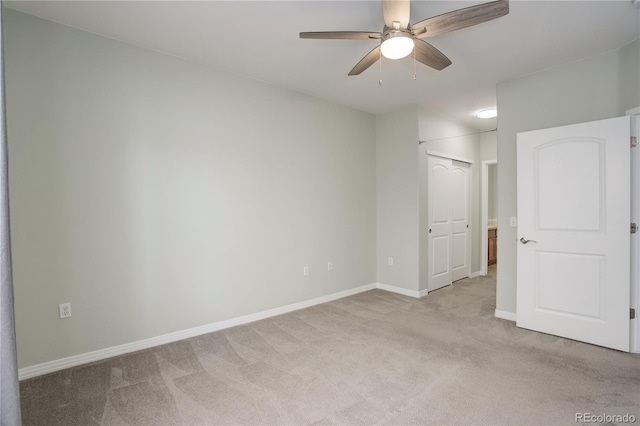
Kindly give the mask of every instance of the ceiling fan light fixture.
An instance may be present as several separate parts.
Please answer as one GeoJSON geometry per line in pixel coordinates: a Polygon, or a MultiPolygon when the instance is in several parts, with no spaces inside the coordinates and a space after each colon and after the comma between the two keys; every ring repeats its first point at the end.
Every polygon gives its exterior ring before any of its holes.
{"type": "Polygon", "coordinates": [[[390,31],[381,44],[381,52],[383,56],[389,59],[400,59],[409,55],[414,50],[414,42],[411,34],[401,31],[390,31]]]}
{"type": "Polygon", "coordinates": [[[352,76],[359,75],[384,56],[390,59],[402,59],[413,52],[414,65],[419,62],[439,71],[451,65],[452,61],[436,48],[422,38],[431,37],[472,26],[501,17],[509,13],[509,0],[492,0],[484,3],[455,10],[410,24],[411,0],[382,0],[382,9],[384,21],[382,32],[345,31],[301,32],[299,38],[318,39],[345,39],[349,40],[364,39],[378,39],[381,43],[364,56],[347,75],[352,76]]]}
{"type": "Polygon", "coordinates": [[[497,117],[497,109],[495,108],[489,108],[480,111],[476,114],[477,118],[486,119],[493,118],[497,117]]]}

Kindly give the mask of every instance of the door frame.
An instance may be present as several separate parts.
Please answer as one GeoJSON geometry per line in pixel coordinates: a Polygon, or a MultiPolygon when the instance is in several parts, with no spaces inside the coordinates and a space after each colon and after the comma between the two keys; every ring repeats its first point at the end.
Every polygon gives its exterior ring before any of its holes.
{"type": "Polygon", "coordinates": [[[480,239],[481,251],[481,261],[480,276],[487,276],[488,240],[488,176],[489,166],[495,165],[499,164],[496,158],[495,159],[482,161],[481,174],[481,220],[480,224],[481,228],[481,235],[480,239]]]}
{"type": "MultiPolygon", "coordinates": [[[[630,320],[630,352],[636,353],[640,353],[640,281],[640,266],[638,261],[638,257],[640,253],[640,234],[636,233],[631,235],[631,245],[630,249],[631,259],[631,292],[630,296],[631,308],[634,308],[636,312],[636,319],[630,320]]],[[[638,169],[640,166],[640,147],[631,149],[631,222],[640,223],[640,172],[638,169]]],[[[640,138],[640,106],[627,111],[625,115],[631,116],[631,135],[640,138]]]]}

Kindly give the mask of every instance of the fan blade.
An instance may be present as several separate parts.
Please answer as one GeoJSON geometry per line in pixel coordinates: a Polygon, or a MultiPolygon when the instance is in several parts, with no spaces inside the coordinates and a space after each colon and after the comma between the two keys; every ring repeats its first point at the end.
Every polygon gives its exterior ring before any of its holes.
{"type": "Polygon", "coordinates": [[[432,45],[422,40],[414,39],[415,46],[414,47],[414,51],[415,59],[424,64],[437,70],[442,70],[452,63],[447,57],[432,45]]]}
{"type": "Polygon", "coordinates": [[[433,17],[419,22],[413,25],[414,30],[422,28],[426,28],[426,32],[421,34],[416,34],[417,37],[423,38],[436,36],[445,33],[464,28],[492,20],[505,15],[509,13],[509,5],[508,0],[499,0],[478,5],[457,10],[433,17]]]}
{"type": "Polygon", "coordinates": [[[408,27],[410,18],[410,1],[406,0],[382,0],[383,8],[383,13],[385,24],[388,28],[393,28],[393,22],[396,21],[400,23],[400,28],[405,29],[408,27]]]}
{"type": "Polygon", "coordinates": [[[371,51],[347,74],[350,76],[358,75],[364,71],[380,59],[380,46],[378,46],[371,51]]]}
{"type": "Polygon", "coordinates": [[[368,32],[346,31],[330,31],[328,32],[302,32],[299,34],[300,38],[305,39],[372,39],[370,38],[378,39],[382,37],[382,34],[378,32],[368,32]]]}

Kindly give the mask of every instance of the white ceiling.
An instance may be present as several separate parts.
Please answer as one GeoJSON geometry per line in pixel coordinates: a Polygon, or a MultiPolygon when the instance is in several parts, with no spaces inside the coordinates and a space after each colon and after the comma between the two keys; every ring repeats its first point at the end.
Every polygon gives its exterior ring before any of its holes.
{"type": "MultiPolygon", "coordinates": [[[[381,1],[321,1],[309,0],[287,1],[235,1],[32,1],[2,2],[10,8],[119,40],[188,59],[373,113],[385,112],[411,105],[420,105],[449,114],[480,130],[495,128],[496,121],[475,119],[476,110],[496,105],[496,83],[620,47],[640,37],[640,7],[629,0],[585,1],[511,1],[509,15],[480,25],[435,37],[428,40],[451,59],[454,64],[440,72],[417,63],[417,80],[413,80],[413,61],[409,58],[397,61],[384,60],[382,64],[383,86],[379,86],[379,65],[375,64],[359,76],[347,77],[348,71],[377,44],[376,40],[300,40],[298,32],[343,30],[380,31],[383,25],[381,1]]],[[[482,2],[413,0],[411,8],[411,22],[482,2]]]]}

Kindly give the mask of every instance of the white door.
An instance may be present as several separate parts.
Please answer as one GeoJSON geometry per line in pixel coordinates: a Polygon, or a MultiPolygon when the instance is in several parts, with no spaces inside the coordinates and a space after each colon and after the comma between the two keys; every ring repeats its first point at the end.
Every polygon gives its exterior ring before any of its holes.
{"type": "Polygon", "coordinates": [[[428,290],[432,291],[450,284],[454,281],[468,277],[470,273],[469,226],[470,206],[470,173],[469,164],[445,158],[429,155],[428,160],[428,257],[428,290]]]}
{"type": "Polygon", "coordinates": [[[428,222],[429,226],[428,233],[428,290],[432,291],[452,283],[451,258],[451,234],[452,230],[450,208],[451,181],[450,177],[452,165],[452,160],[428,155],[428,222]]]}
{"type": "Polygon", "coordinates": [[[452,227],[451,250],[451,258],[452,280],[455,281],[468,277],[470,273],[469,228],[470,200],[470,173],[469,164],[463,162],[453,161],[451,172],[451,223],[452,227]]]}
{"type": "Polygon", "coordinates": [[[612,119],[523,133],[517,135],[517,200],[518,222],[517,265],[517,326],[625,351],[629,349],[630,266],[630,117],[612,119]]]}

